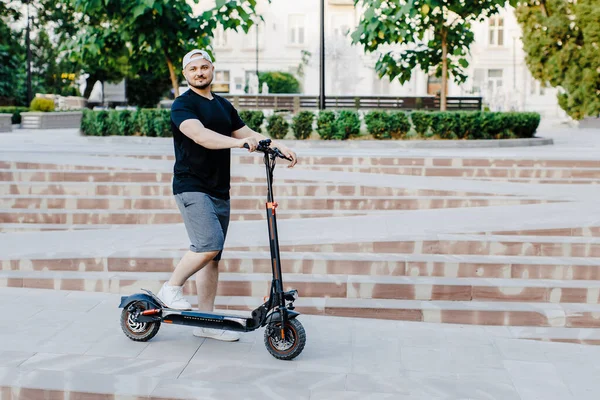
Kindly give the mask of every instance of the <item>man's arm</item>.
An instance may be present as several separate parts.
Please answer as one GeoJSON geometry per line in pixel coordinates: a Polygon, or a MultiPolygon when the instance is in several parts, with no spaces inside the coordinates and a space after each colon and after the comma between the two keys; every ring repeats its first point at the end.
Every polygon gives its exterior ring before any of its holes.
{"type": "Polygon", "coordinates": [[[250,152],[256,150],[256,141],[249,137],[245,138],[228,137],[206,128],[204,126],[198,119],[188,119],[183,121],[179,127],[180,131],[183,133],[196,143],[208,149],[214,149],[243,148],[246,143],[248,144],[250,152]]]}
{"type": "MultiPolygon", "coordinates": [[[[242,140],[252,138],[258,141],[268,139],[263,135],[254,131],[245,125],[241,128],[232,132],[232,137],[242,140]]],[[[287,157],[292,159],[288,167],[293,167],[297,162],[297,157],[295,153],[290,149],[282,143],[278,141],[272,140],[271,145],[272,147],[276,147],[287,157]]]]}

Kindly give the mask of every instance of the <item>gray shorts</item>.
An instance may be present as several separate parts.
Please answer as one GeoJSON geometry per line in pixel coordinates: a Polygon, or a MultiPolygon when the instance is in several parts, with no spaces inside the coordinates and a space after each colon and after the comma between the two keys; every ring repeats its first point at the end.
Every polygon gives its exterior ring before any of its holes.
{"type": "Polygon", "coordinates": [[[183,192],[175,195],[175,199],[180,211],[191,243],[190,250],[197,253],[216,251],[220,251],[214,259],[220,261],[229,223],[230,211],[230,201],[217,198],[201,192],[183,192]]]}

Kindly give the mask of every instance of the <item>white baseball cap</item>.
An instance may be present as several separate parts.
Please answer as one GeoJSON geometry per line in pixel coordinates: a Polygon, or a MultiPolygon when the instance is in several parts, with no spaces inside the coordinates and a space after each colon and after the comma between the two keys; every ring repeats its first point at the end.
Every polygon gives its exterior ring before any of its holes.
{"type": "Polygon", "coordinates": [[[201,55],[202,56],[200,57],[205,59],[211,63],[213,63],[213,62],[210,56],[206,51],[198,49],[194,49],[189,52],[184,56],[182,64],[182,69],[186,69],[184,68],[192,61],[192,57],[197,54],[201,55]]]}

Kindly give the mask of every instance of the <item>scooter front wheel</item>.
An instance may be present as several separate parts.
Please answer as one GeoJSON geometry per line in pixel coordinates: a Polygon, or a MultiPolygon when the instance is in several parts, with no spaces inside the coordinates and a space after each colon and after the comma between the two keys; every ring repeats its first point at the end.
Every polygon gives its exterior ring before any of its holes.
{"type": "Polygon", "coordinates": [[[298,356],[304,349],[306,341],[306,334],[303,325],[297,319],[287,320],[282,337],[281,329],[281,322],[272,323],[265,329],[264,340],[266,348],[273,357],[283,360],[291,360],[298,356]]]}
{"type": "Polygon", "coordinates": [[[145,342],[153,338],[158,333],[160,326],[160,322],[139,322],[135,320],[135,314],[147,309],[145,302],[138,301],[128,306],[123,308],[120,321],[121,323],[121,327],[126,336],[132,340],[141,342],[145,342]]]}

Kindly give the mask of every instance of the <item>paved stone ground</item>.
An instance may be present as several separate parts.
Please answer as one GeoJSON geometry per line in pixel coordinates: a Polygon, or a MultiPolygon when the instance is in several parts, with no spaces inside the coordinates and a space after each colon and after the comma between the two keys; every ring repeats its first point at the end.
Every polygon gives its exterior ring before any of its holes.
{"type": "Polygon", "coordinates": [[[307,346],[296,360],[286,362],[273,359],[264,347],[262,330],[243,335],[241,342],[227,343],[192,337],[190,327],[164,325],[154,339],[147,343],[131,342],[120,330],[118,323],[118,296],[113,294],[25,289],[1,288],[0,293],[0,389],[3,399],[28,398],[64,398],[97,399],[82,393],[88,392],[112,394],[114,398],[267,399],[361,399],[464,400],[468,399],[525,400],[597,400],[600,387],[598,380],[600,347],[513,339],[510,328],[502,327],[485,327],[316,316],[300,316],[307,332],[307,346]]]}
{"type": "MultiPolygon", "coordinates": [[[[0,399],[35,398],[85,398],[84,392],[105,393],[121,398],[150,397],[216,399],[466,399],[598,399],[599,347],[516,339],[526,337],[542,339],[565,338],[600,340],[598,329],[571,329],[543,326],[473,326],[302,315],[309,339],[304,353],[294,362],[281,362],[271,358],[262,344],[262,331],[245,335],[241,343],[223,343],[191,337],[191,327],[164,326],[156,338],[146,344],[131,343],[118,329],[117,294],[1,287],[0,300],[0,399]]],[[[445,190],[558,201],[537,204],[373,212],[366,215],[281,219],[280,226],[281,243],[290,246],[426,239],[480,238],[481,232],[516,231],[600,226],[600,186],[592,179],[591,184],[512,182],[505,179],[484,180],[455,177],[389,175],[348,170],[315,170],[305,164],[291,170],[278,168],[275,183],[287,178],[415,190],[445,190]]],[[[187,239],[181,224],[97,226],[91,229],[39,231],[44,226],[31,224],[29,233],[20,231],[22,224],[2,223],[0,237],[0,260],[66,259],[79,256],[96,257],[139,254],[179,254],[187,239]]],[[[131,138],[81,138],[73,131],[18,131],[0,136],[0,161],[127,168],[168,175],[173,161],[124,157],[133,154],[162,156],[173,153],[171,139],[131,138]]],[[[312,142],[295,143],[300,156],[487,158],[596,161],[600,143],[600,131],[548,130],[539,135],[552,138],[556,145],[521,148],[434,149],[396,148],[385,144],[357,147],[356,143],[318,147],[312,142]]],[[[228,242],[229,247],[264,247],[265,221],[232,221],[228,242]]],[[[551,322],[564,323],[566,316],[588,312],[590,321],[598,321],[598,304],[594,298],[586,304],[526,304],[544,312],[551,322]]],[[[28,276],[42,279],[47,271],[12,270],[3,263],[0,284],[28,276]]],[[[264,170],[238,164],[233,167],[234,177],[263,179],[264,170]]],[[[575,241],[596,246],[598,237],[567,238],[553,239],[563,247],[575,241]]],[[[519,309],[521,303],[482,303],[479,308],[519,309]]],[[[598,263],[597,256],[578,257],[578,262],[594,268],[598,263]]],[[[447,260],[480,262],[472,256],[447,254],[447,260]]],[[[595,291],[596,279],[586,280],[587,295],[595,291]]],[[[425,303],[433,312],[451,302],[425,303]]],[[[562,257],[545,257],[543,262],[561,263],[562,257]]],[[[386,301],[373,301],[373,308],[386,307],[386,301]]]]}

